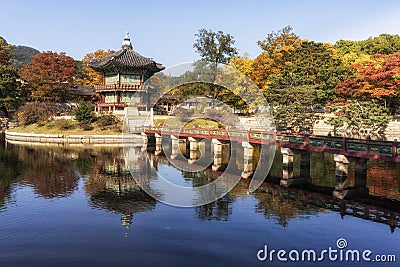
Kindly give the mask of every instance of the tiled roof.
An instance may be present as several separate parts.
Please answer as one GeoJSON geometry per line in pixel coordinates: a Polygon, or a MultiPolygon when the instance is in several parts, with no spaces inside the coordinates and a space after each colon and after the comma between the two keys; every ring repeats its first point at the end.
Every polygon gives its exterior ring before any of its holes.
{"type": "Polygon", "coordinates": [[[129,68],[144,68],[148,69],[153,72],[157,72],[163,70],[165,67],[151,59],[152,58],[147,58],[139,54],[132,49],[128,48],[124,48],[104,58],[99,59],[91,61],[88,65],[93,69],[101,71],[110,68],[118,67],[129,68]]]}

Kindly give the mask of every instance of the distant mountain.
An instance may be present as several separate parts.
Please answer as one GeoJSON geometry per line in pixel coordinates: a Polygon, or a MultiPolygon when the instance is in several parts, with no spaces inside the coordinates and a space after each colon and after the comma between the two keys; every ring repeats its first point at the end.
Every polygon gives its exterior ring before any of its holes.
{"type": "MultiPolygon", "coordinates": [[[[14,46],[12,50],[10,52],[11,58],[11,62],[13,67],[18,70],[19,69],[24,65],[32,60],[32,57],[37,54],[41,52],[31,47],[19,45],[20,46],[14,46]]],[[[0,38],[4,40],[5,44],[7,44],[7,42],[4,38],[0,36],[0,38]]]]}
{"type": "Polygon", "coordinates": [[[11,62],[13,67],[18,70],[19,69],[24,65],[32,60],[32,57],[41,52],[38,51],[38,50],[31,47],[25,46],[14,46],[14,47],[10,52],[12,59],[11,57],[11,62]]]}

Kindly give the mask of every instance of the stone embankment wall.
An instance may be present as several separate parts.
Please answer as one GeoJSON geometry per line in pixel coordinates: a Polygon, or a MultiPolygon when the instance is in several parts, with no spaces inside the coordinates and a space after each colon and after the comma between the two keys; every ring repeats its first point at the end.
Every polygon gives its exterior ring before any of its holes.
{"type": "MultiPolygon", "coordinates": [[[[386,128],[383,133],[382,138],[388,141],[392,141],[396,139],[400,142],[400,122],[396,121],[391,121],[386,128]]],[[[316,135],[327,135],[330,131],[332,135],[334,132],[334,127],[328,124],[323,120],[317,120],[314,125],[313,129],[313,133],[316,135]]],[[[358,136],[352,136],[352,133],[347,133],[346,135],[347,137],[351,137],[360,138],[361,133],[362,134],[366,136],[369,135],[374,136],[375,134],[374,132],[369,129],[363,129],[359,132],[358,136]]]]}
{"type": "Polygon", "coordinates": [[[5,138],[8,143],[19,144],[50,145],[69,146],[67,145],[76,146],[86,146],[90,145],[97,146],[114,146],[137,145],[142,145],[142,137],[139,135],[73,135],[51,134],[38,134],[15,132],[5,131],[5,138]]]}

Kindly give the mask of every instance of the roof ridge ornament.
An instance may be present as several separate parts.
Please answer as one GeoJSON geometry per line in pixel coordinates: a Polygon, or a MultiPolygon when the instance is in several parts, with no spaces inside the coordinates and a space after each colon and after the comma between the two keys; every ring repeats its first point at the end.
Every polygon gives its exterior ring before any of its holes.
{"type": "Polygon", "coordinates": [[[126,49],[130,49],[133,50],[133,48],[132,44],[130,40],[129,33],[130,32],[126,31],[124,39],[122,43],[122,48],[126,50],[126,49]]]}

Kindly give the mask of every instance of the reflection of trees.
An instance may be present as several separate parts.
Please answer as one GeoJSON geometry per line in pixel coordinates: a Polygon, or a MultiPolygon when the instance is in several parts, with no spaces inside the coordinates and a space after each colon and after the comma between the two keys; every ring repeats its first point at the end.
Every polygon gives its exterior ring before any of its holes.
{"type": "Polygon", "coordinates": [[[13,151],[6,149],[3,144],[0,144],[0,211],[4,206],[6,201],[9,201],[14,184],[19,180],[18,176],[22,166],[19,162],[17,157],[13,151]]]}
{"type": "Polygon", "coordinates": [[[50,198],[70,195],[77,187],[79,176],[74,172],[73,161],[78,156],[75,152],[64,149],[35,148],[20,146],[15,146],[14,149],[18,154],[19,159],[23,165],[23,169],[21,173],[21,179],[34,187],[35,192],[46,198],[50,198]]]}
{"type": "Polygon", "coordinates": [[[385,162],[380,160],[370,160],[368,163],[368,169],[367,186],[371,195],[381,197],[385,197],[396,200],[400,200],[400,164],[396,163],[389,162],[385,162]]]}
{"type": "Polygon", "coordinates": [[[278,192],[274,194],[260,193],[255,193],[254,196],[259,202],[256,206],[256,212],[263,213],[266,218],[274,221],[283,227],[287,227],[290,219],[298,218],[302,218],[307,219],[310,215],[318,213],[319,208],[310,206],[305,206],[303,203],[301,197],[300,199],[294,194],[290,195],[290,192],[281,192],[275,191],[278,192]]]}

